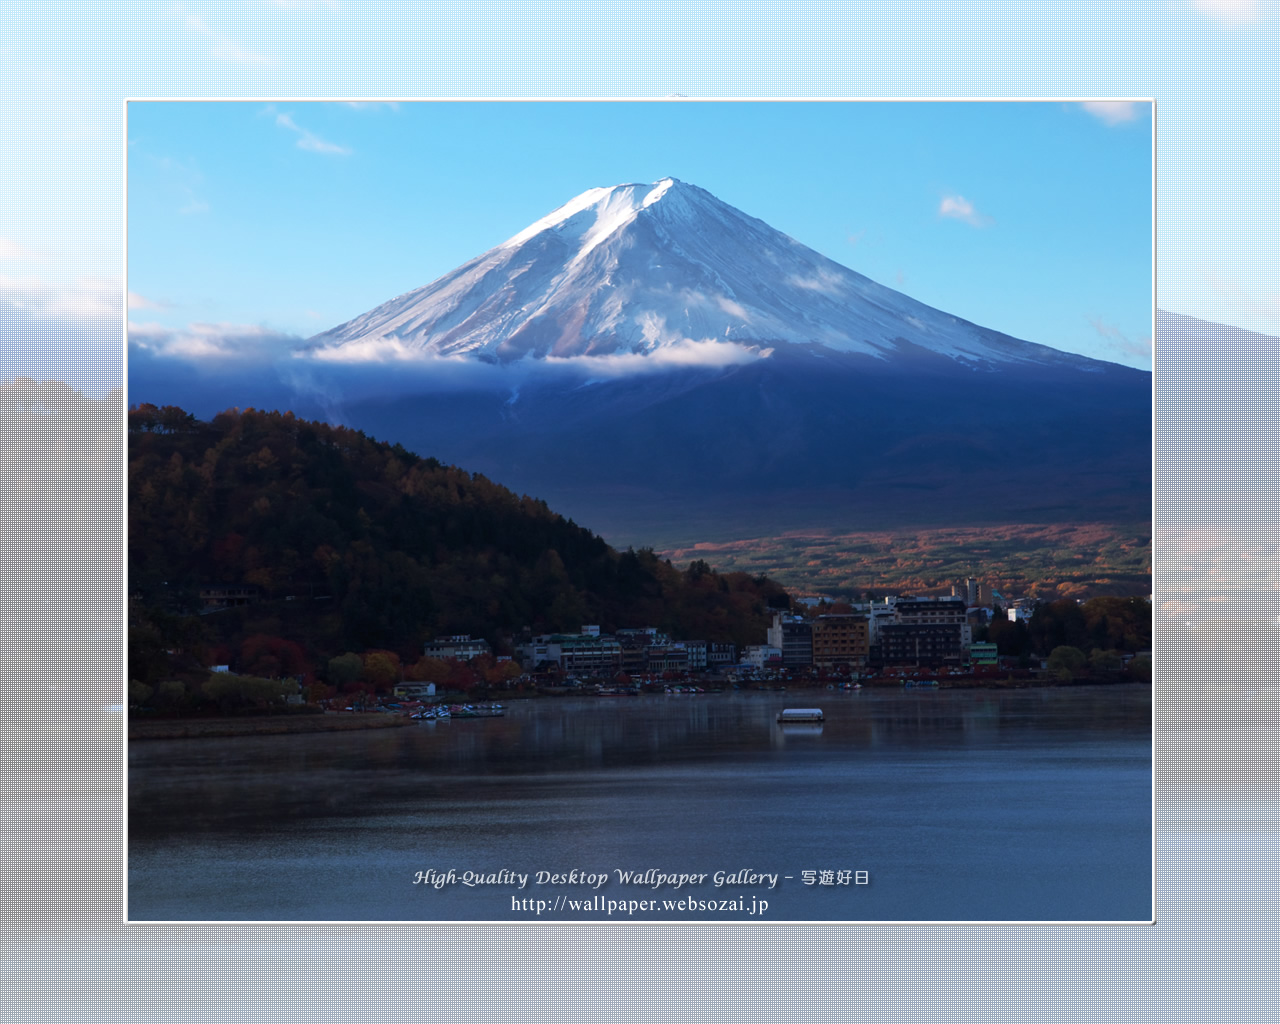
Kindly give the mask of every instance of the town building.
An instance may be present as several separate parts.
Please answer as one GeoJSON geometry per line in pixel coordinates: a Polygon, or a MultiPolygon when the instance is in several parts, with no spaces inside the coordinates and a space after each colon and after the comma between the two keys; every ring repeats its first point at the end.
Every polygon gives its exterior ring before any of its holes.
{"type": "Polygon", "coordinates": [[[858,671],[868,665],[870,616],[863,614],[829,614],[820,616],[812,622],[812,650],[813,664],[820,669],[828,671],[842,667],[850,671],[858,671]]]}
{"type": "Polygon", "coordinates": [[[542,635],[516,647],[516,651],[525,670],[534,670],[545,664],[554,664],[561,674],[580,676],[612,676],[622,669],[622,646],[614,636],[602,636],[596,632],[592,633],[542,635]]]}
{"type": "Polygon", "coordinates": [[[651,645],[647,650],[647,671],[651,673],[680,672],[687,672],[689,668],[689,660],[687,648],[683,643],[671,643],[662,645],[651,645]]]}
{"type": "Polygon", "coordinates": [[[812,625],[802,617],[775,612],[772,626],[767,630],[767,643],[782,650],[783,667],[805,667],[813,664],[812,625]]]}
{"type": "Polygon", "coordinates": [[[652,627],[645,628],[627,628],[617,630],[615,636],[621,648],[621,670],[632,675],[648,672],[648,649],[655,644],[665,643],[667,638],[652,627]]]}
{"type": "Polygon", "coordinates": [[[894,625],[942,625],[956,628],[958,645],[965,648],[971,643],[972,637],[967,615],[967,606],[964,600],[950,598],[910,598],[898,600],[894,606],[894,625]]]}
{"type": "Polygon", "coordinates": [[[450,636],[438,636],[432,641],[424,644],[424,656],[434,658],[467,661],[478,656],[491,653],[491,648],[487,641],[481,638],[473,638],[468,635],[454,635],[450,636]]]}
{"type": "Polygon", "coordinates": [[[908,622],[887,624],[881,627],[879,645],[882,664],[887,667],[924,667],[937,668],[960,665],[962,658],[961,630],[953,623],[908,622]]]}
{"type": "Polygon", "coordinates": [[[766,668],[780,668],[782,664],[782,649],[771,644],[746,646],[743,651],[742,663],[758,670],[762,670],[766,668]]]}
{"type": "Polygon", "coordinates": [[[393,694],[397,697],[411,699],[436,696],[436,687],[435,683],[414,682],[401,682],[394,687],[393,694]]]}
{"type": "Polygon", "coordinates": [[[258,586],[249,584],[205,584],[200,586],[198,592],[201,614],[219,611],[229,608],[245,606],[257,603],[261,599],[262,591],[258,586]]]}
{"type": "Polygon", "coordinates": [[[886,597],[882,603],[871,602],[867,607],[868,627],[868,636],[869,644],[874,644],[878,642],[880,629],[884,625],[896,621],[895,614],[896,598],[886,597]]]}
{"type": "Polygon", "coordinates": [[[688,671],[697,672],[705,671],[708,667],[708,643],[704,641],[684,641],[683,645],[687,653],[688,665],[688,671]]]}

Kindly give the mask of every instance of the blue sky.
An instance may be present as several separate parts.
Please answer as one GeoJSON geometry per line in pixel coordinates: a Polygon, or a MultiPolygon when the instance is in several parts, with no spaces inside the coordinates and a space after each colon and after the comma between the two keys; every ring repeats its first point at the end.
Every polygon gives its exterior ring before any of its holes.
{"type": "Polygon", "coordinates": [[[1129,365],[1150,368],[1152,139],[1150,106],[1144,103],[516,102],[357,103],[257,102],[131,102],[128,115],[128,283],[131,320],[147,331],[171,331],[177,353],[266,344],[267,336],[310,336],[424,284],[498,243],[589,187],[673,176],[698,185],[845,265],[939,308],[1018,337],[1129,365]]]}

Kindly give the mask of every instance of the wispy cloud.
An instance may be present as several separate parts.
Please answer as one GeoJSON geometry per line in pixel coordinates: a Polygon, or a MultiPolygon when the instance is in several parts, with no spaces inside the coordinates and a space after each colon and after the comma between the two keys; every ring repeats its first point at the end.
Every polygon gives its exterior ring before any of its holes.
{"type": "Polygon", "coordinates": [[[43,254],[8,238],[0,237],[0,260],[8,262],[44,262],[46,258],[43,254]]]}
{"type": "Polygon", "coordinates": [[[298,136],[296,144],[298,148],[313,152],[340,155],[350,155],[352,149],[325,140],[297,124],[289,114],[281,112],[276,114],[276,124],[289,130],[298,136]]]}
{"type": "Polygon", "coordinates": [[[1195,7],[1216,20],[1229,25],[1238,25],[1252,23],[1257,19],[1257,0],[1192,0],[1195,7]]]}
{"type": "Polygon", "coordinates": [[[495,369],[464,355],[445,356],[407,344],[397,337],[385,337],[295,353],[297,359],[328,365],[383,365],[416,366],[433,371],[453,366],[461,371],[468,367],[485,366],[485,372],[500,373],[513,378],[529,373],[564,370],[595,379],[682,367],[722,367],[755,361],[772,355],[773,349],[713,339],[688,339],[659,347],[647,353],[633,352],[565,357],[525,358],[495,369]]]}
{"type": "Polygon", "coordinates": [[[843,278],[823,268],[817,268],[811,275],[790,275],[787,279],[787,283],[795,287],[830,295],[843,295],[843,278]]]}
{"type": "Polygon", "coordinates": [[[36,319],[60,319],[64,318],[92,320],[119,316],[121,305],[121,284],[118,278],[85,275],[78,278],[71,285],[62,285],[33,274],[19,275],[0,274],[0,308],[6,307],[36,319]]]}
{"type": "Polygon", "coordinates": [[[1108,124],[1112,125],[1135,121],[1146,104],[1142,104],[1132,101],[1087,101],[1079,104],[1084,111],[1108,124]]]}
{"type": "Polygon", "coordinates": [[[201,361],[230,362],[245,364],[271,363],[288,356],[302,340],[298,337],[261,326],[226,323],[193,323],[180,328],[173,328],[160,324],[129,321],[128,334],[130,344],[145,352],[159,356],[201,361]]]}
{"type": "Polygon", "coordinates": [[[1152,339],[1149,334],[1133,340],[1116,326],[1107,323],[1099,316],[1089,317],[1089,323],[1114,351],[1123,355],[1144,360],[1150,360],[1152,352],[1152,339]]]}
{"type": "Polygon", "coordinates": [[[938,211],[939,216],[959,220],[976,227],[983,227],[993,223],[992,218],[980,213],[970,201],[959,195],[947,195],[941,200],[938,211]]]}
{"type": "Polygon", "coordinates": [[[143,158],[151,161],[157,169],[161,187],[168,195],[168,201],[176,204],[176,211],[183,215],[203,214],[209,212],[210,206],[200,193],[204,180],[203,174],[193,162],[187,162],[167,156],[154,156],[148,155],[143,158]]]}
{"type": "Polygon", "coordinates": [[[138,293],[130,290],[127,294],[127,308],[131,310],[138,309],[156,309],[163,308],[163,305],[148,299],[138,293]]]}
{"type": "Polygon", "coordinates": [[[188,31],[201,39],[208,47],[208,56],[233,63],[252,65],[264,65],[269,63],[264,56],[245,47],[227,35],[211,27],[202,14],[196,13],[185,14],[184,22],[188,31]]]}
{"type": "Polygon", "coordinates": [[[344,101],[344,105],[352,109],[359,110],[370,110],[384,107],[391,110],[395,111],[399,110],[400,104],[396,101],[344,101]]]}

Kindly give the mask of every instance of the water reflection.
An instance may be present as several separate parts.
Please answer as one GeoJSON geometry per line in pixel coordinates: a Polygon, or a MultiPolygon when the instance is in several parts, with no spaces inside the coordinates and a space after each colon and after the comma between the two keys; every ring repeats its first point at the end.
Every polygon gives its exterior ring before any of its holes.
{"type": "Polygon", "coordinates": [[[425,896],[408,881],[423,866],[533,870],[583,864],[595,870],[655,865],[691,872],[752,866],[780,872],[827,868],[870,868],[877,886],[817,891],[792,883],[775,905],[780,920],[1134,920],[1148,916],[1150,904],[1150,691],[1120,687],[1094,691],[866,691],[800,700],[823,707],[824,722],[779,726],[776,713],[798,701],[783,693],[515,701],[504,718],[448,721],[370,732],[133,743],[130,748],[130,909],[134,920],[512,920],[508,895],[486,902],[458,887],[425,896]]]}
{"type": "Polygon", "coordinates": [[[135,835],[273,823],[295,816],[360,815],[383,803],[454,791],[459,784],[491,777],[509,779],[667,766],[760,765],[760,759],[785,755],[821,757],[837,754],[1015,746],[1033,748],[1108,735],[1149,736],[1151,691],[1144,687],[1013,691],[867,691],[822,694],[824,722],[779,725],[776,714],[796,701],[785,694],[736,693],[620,699],[568,698],[510,702],[504,718],[433,721],[402,729],[350,733],[137,742],[130,745],[130,830],[135,835]]]}

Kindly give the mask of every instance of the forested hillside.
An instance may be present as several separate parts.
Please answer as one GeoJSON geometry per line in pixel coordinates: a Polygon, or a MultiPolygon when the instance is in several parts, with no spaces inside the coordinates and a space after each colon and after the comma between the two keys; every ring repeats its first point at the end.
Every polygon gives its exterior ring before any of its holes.
{"type": "Polygon", "coordinates": [[[767,625],[769,604],[786,606],[786,596],[778,584],[744,573],[719,574],[698,563],[683,572],[646,550],[620,552],[531,496],[520,496],[481,476],[367,437],[361,432],[298,419],[290,413],[230,410],[202,423],[180,408],[144,405],[129,409],[129,565],[131,678],[163,675],[176,651],[190,658],[235,658],[248,643],[273,638],[298,646],[309,667],[347,650],[386,649],[414,659],[424,640],[439,634],[470,633],[499,646],[527,626],[532,632],[575,631],[584,624],[599,624],[605,632],[628,626],[658,626],[680,638],[758,643],[767,625]],[[210,613],[207,603],[211,587],[238,588],[247,604],[210,613]]]}

